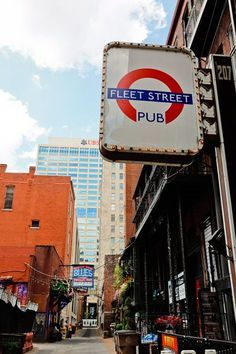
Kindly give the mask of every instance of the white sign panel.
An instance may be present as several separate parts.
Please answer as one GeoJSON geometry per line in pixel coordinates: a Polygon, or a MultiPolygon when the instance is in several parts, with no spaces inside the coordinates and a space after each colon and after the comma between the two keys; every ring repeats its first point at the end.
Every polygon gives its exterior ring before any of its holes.
{"type": "Polygon", "coordinates": [[[203,145],[203,138],[200,121],[201,117],[200,107],[197,103],[198,93],[194,58],[192,52],[175,48],[141,45],[126,44],[115,42],[106,47],[104,53],[104,63],[101,114],[100,137],[100,146],[101,152],[104,157],[112,160],[133,160],[142,162],[148,159],[147,155],[152,155],[151,162],[157,162],[160,156],[171,156],[188,156],[192,156],[199,152],[203,145]],[[128,152],[128,159],[126,157],[128,152]]]}

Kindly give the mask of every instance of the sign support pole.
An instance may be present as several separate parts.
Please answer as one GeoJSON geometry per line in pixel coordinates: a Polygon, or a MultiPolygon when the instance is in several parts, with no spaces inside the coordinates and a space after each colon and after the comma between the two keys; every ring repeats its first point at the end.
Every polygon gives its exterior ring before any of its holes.
{"type": "Polygon", "coordinates": [[[232,108],[227,101],[226,97],[235,99],[235,87],[232,83],[233,78],[231,58],[223,55],[215,55],[211,57],[211,62],[213,78],[213,84],[215,93],[217,117],[218,117],[218,125],[220,140],[220,146],[215,148],[217,171],[220,191],[220,195],[224,229],[229,272],[234,312],[234,316],[236,320],[236,249],[235,228],[232,201],[232,189],[230,190],[229,174],[233,172],[229,170],[230,166],[230,160],[232,152],[229,146],[227,148],[226,144],[231,145],[227,138],[233,135],[234,132],[231,126],[231,119],[234,119],[234,115],[232,111],[228,114],[227,110],[232,108]],[[228,132],[224,127],[228,125],[228,132]],[[226,148],[227,150],[227,157],[226,154],[226,148]],[[224,95],[220,94],[223,92],[224,95]]]}

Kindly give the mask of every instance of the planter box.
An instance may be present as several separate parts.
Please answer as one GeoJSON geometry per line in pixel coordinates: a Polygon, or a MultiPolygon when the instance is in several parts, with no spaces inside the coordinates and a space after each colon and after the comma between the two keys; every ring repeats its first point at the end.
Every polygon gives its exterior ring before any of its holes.
{"type": "Polygon", "coordinates": [[[0,348],[1,348],[3,353],[14,354],[22,354],[25,340],[25,334],[15,334],[4,333],[0,334],[0,348]]]}
{"type": "Polygon", "coordinates": [[[138,345],[139,343],[139,334],[135,331],[129,330],[119,330],[121,331],[116,331],[114,332],[115,344],[119,347],[128,347],[132,346],[134,347],[138,345]]]}

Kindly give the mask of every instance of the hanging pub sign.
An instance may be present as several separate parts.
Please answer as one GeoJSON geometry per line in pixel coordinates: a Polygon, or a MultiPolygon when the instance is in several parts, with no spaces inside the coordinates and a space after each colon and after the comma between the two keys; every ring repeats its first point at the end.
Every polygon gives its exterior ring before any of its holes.
{"type": "Polygon", "coordinates": [[[195,57],[190,50],[170,47],[140,44],[114,42],[107,45],[104,50],[100,130],[100,150],[103,157],[111,161],[124,161],[128,162],[135,161],[144,163],[171,164],[181,165],[191,162],[194,155],[198,153],[203,146],[203,138],[195,57]]]}
{"type": "Polygon", "coordinates": [[[94,266],[92,265],[75,265],[77,266],[73,266],[72,285],[73,288],[93,288],[94,284],[94,266]]]}

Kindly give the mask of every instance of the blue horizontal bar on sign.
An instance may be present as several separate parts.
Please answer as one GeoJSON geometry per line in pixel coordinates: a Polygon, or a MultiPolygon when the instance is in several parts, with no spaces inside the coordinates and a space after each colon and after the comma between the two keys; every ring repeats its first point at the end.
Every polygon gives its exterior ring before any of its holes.
{"type": "Polygon", "coordinates": [[[171,103],[182,104],[193,104],[192,94],[182,93],[178,93],[149,90],[128,89],[116,88],[108,88],[107,91],[107,99],[126,100],[148,101],[151,102],[171,103]]]}

